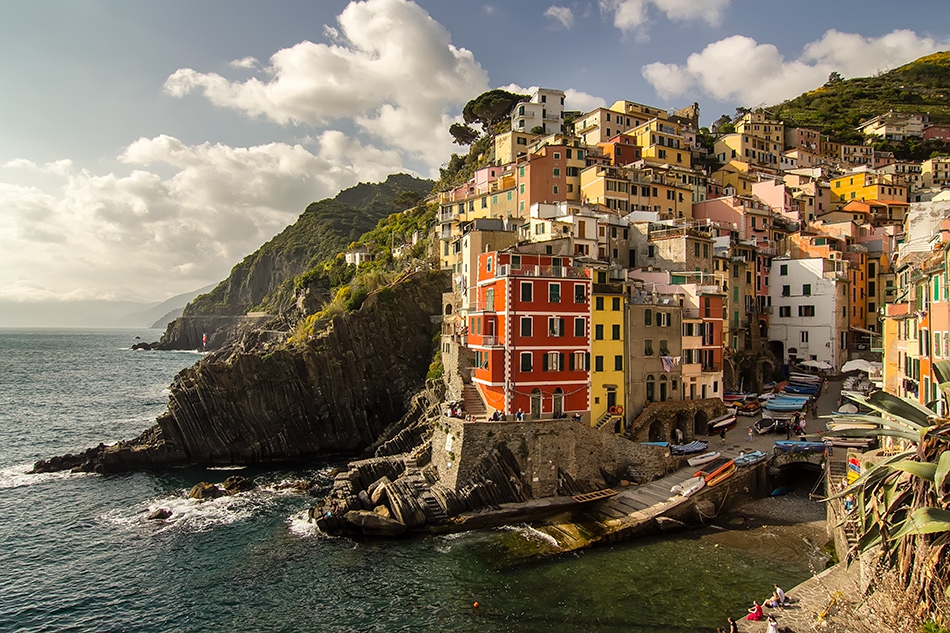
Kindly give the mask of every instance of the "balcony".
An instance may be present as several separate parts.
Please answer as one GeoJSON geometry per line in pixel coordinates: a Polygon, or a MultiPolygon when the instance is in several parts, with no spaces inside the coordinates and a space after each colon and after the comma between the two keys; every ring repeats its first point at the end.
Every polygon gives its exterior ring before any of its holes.
{"type": "Polygon", "coordinates": [[[587,269],[575,267],[535,266],[525,266],[518,269],[512,269],[510,265],[506,264],[498,267],[496,277],[531,277],[554,278],[564,278],[587,279],[587,269]]]}

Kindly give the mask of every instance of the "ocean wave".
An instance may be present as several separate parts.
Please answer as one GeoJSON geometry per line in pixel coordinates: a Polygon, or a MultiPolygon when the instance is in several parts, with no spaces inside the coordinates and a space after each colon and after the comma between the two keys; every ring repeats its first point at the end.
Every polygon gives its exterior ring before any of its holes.
{"type": "Polygon", "coordinates": [[[498,528],[498,530],[515,532],[523,537],[527,540],[541,541],[555,547],[559,547],[557,540],[550,535],[540,531],[533,527],[528,525],[506,525],[498,528]]]}
{"type": "Polygon", "coordinates": [[[242,470],[248,468],[243,465],[229,465],[227,466],[222,466],[206,467],[206,470],[215,471],[225,471],[242,470]]]}
{"type": "Polygon", "coordinates": [[[319,530],[315,522],[309,521],[308,511],[304,510],[289,517],[286,522],[288,526],[289,531],[296,536],[309,538],[314,537],[333,538],[319,530]]]}
{"type": "Polygon", "coordinates": [[[91,473],[75,473],[67,471],[31,474],[29,471],[33,469],[33,464],[29,463],[0,469],[0,489],[9,489],[23,487],[45,483],[51,481],[63,480],[75,478],[91,476],[91,473]]]}
{"type": "Polygon", "coordinates": [[[191,499],[187,495],[189,491],[183,489],[173,495],[156,498],[142,503],[128,509],[111,511],[100,517],[104,522],[131,529],[153,528],[156,534],[174,530],[192,533],[205,532],[222,525],[227,525],[243,521],[271,508],[275,502],[273,495],[257,490],[206,500],[191,499]],[[167,519],[149,519],[150,514],[163,509],[171,513],[167,519]]]}

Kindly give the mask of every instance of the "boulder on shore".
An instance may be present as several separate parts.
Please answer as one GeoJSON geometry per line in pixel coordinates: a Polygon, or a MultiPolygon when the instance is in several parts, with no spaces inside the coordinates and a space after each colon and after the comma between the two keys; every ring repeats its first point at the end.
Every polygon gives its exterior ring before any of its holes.
{"type": "Polygon", "coordinates": [[[359,528],[362,533],[368,535],[378,535],[387,536],[401,534],[407,530],[406,525],[394,519],[384,517],[374,512],[362,510],[350,510],[344,516],[345,520],[349,523],[359,528]]]}
{"type": "Polygon", "coordinates": [[[242,476],[230,476],[223,483],[224,492],[229,495],[253,490],[256,486],[252,480],[242,476]]]}
{"type": "Polygon", "coordinates": [[[200,482],[191,489],[188,496],[191,498],[201,500],[214,499],[225,495],[227,493],[210,482],[200,482]]]}
{"type": "Polygon", "coordinates": [[[159,520],[164,521],[172,516],[172,511],[166,508],[159,508],[149,514],[147,518],[149,520],[159,520]]]}

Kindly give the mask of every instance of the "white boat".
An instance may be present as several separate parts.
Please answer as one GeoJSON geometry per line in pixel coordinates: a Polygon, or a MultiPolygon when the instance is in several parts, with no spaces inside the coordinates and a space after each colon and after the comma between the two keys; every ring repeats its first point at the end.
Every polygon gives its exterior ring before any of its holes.
{"type": "Polygon", "coordinates": [[[736,413],[733,411],[710,421],[709,423],[713,429],[720,429],[732,427],[736,422],[736,413]]]}
{"type": "Polygon", "coordinates": [[[874,430],[880,428],[879,424],[848,421],[841,420],[843,421],[835,421],[827,422],[826,425],[829,431],[837,431],[850,429],[865,430],[874,430]]]}
{"type": "Polygon", "coordinates": [[[706,484],[705,479],[701,477],[693,477],[679,484],[675,485],[671,488],[671,493],[680,495],[684,497],[688,497],[703,488],[706,484]]]}
{"type": "Polygon", "coordinates": [[[720,452],[716,451],[713,451],[696,456],[687,460],[690,466],[697,466],[705,464],[710,462],[716,459],[720,456],[720,452]]]}

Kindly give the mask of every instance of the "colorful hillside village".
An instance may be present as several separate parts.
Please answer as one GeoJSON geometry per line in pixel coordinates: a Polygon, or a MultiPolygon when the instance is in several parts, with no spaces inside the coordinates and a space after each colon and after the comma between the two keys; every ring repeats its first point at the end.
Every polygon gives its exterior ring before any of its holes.
{"type": "Polygon", "coordinates": [[[541,88],[511,111],[509,129],[494,136],[490,161],[462,185],[439,195],[440,266],[452,272],[452,290],[444,300],[441,358],[463,374],[466,407],[473,420],[574,418],[621,434],[652,403],[720,398],[733,391],[759,392],[793,368],[838,375],[848,360],[870,360],[871,379],[893,393],[946,407],[931,368],[934,359],[950,358],[950,287],[947,260],[950,244],[950,156],[918,162],[901,161],[869,144],[875,138],[948,138],[950,127],[930,125],[925,114],[887,112],[861,125],[869,145],[836,144],[818,131],[789,126],[761,111],[746,112],[714,145],[713,155],[698,143],[699,105],[672,112],[626,100],[586,113],[565,113],[563,91],[541,88]]]}

